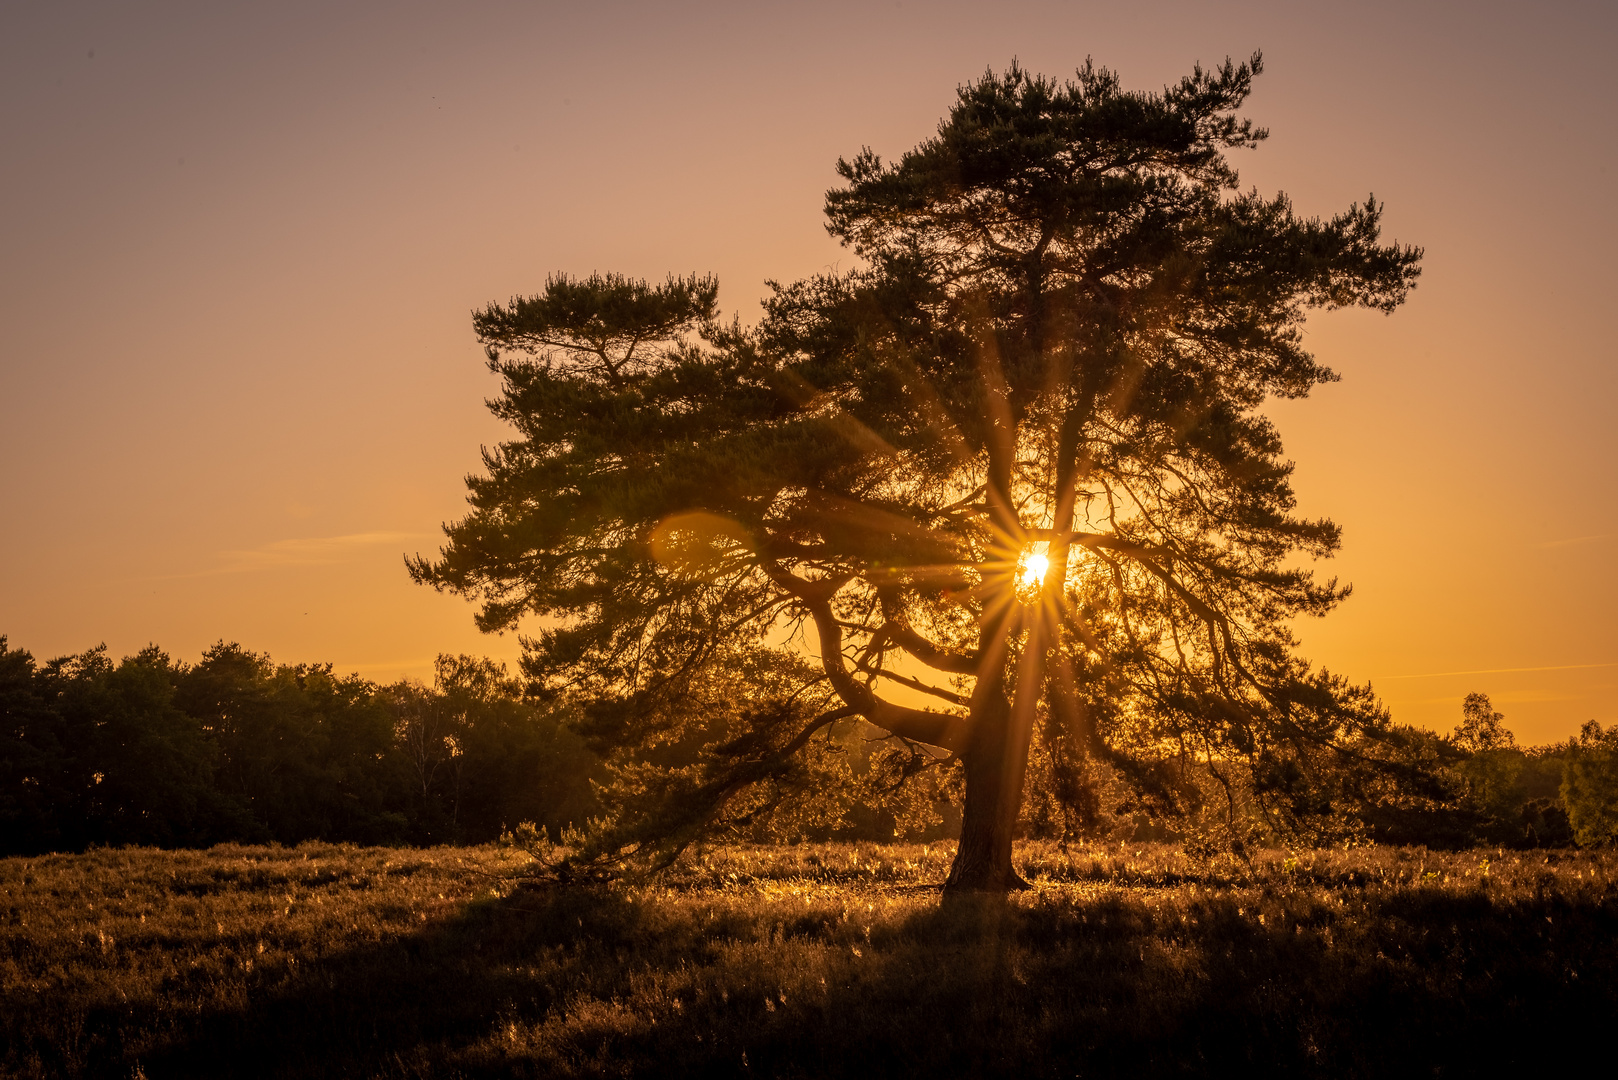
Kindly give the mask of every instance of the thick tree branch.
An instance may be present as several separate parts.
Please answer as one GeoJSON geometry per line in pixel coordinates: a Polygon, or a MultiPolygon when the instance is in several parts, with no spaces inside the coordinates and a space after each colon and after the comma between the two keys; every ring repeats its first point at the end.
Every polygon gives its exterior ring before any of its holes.
{"type": "Polygon", "coordinates": [[[918,679],[875,667],[865,662],[856,662],[857,669],[875,677],[886,678],[922,693],[928,694],[961,706],[969,705],[969,699],[946,689],[932,686],[918,679]]]}
{"type": "Polygon", "coordinates": [[[938,670],[955,674],[977,675],[979,667],[979,655],[975,650],[969,651],[952,650],[935,644],[916,631],[901,623],[887,621],[878,633],[878,639],[892,642],[923,663],[938,670]]]}
{"type": "Polygon", "coordinates": [[[958,749],[960,723],[954,716],[898,705],[884,700],[858,681],[848,667],[843,652],[842,629],[831,610],[830,599],[835,590],[823,583],[800,578],[768,560],[760,558],[760,567],[770,579],[804,605],[814,620],[824,669],[832,686],[843,700],[873,724],[903,737],[952,750],[958,749]]]}
{"type": "Polygon", "coordinates": [[[815,733],[828,724],[858,714],[858,710],[851,706],[846,706],[821,714],[808,723],[804,728],[777,753],[778,757],[787,757],[803,747],[815,733]]]}

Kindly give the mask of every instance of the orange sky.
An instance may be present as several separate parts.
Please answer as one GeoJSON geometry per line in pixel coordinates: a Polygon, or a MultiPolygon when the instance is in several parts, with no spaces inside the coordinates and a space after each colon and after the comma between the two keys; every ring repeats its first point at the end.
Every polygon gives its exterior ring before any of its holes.
{"type": "Polygon", "coordinates": [[[1401,720],[1449,729],[1467,690],[1488,692],[1523,740],[1565,739],[1586,719],[1618,720],[1618,386],[1610,321],[1618,234],[1612,4],[890,3],[884,4],[6,4],[0,14],[0,630],[42,658],[106,641],[116,655],[155,641],[185,660],[221,636],[288,660],[328,660],[370,676],[424,675],[439,650],[515,656],[515,642],[476,634],[469,604],[409,584],[400,554],[434,547],[437,524],[462,513],[463,477],[502,430],[481,405],[496,389],[470,331],[469,309],[540,287],[547,271],[718,272],[724,307],[752,319],[766,278],[791,279],[849,259],[821,230],[820,206],[836,158],[865,146],[896,155],[930,134],[960,83],[1016,57],[1033,70],[1062,75],[1091,55],[1137,87],[1157,88],[1191,67],[1264,49],[1267,67],[1247,112],[1274,133],[1261,151],[1237,158],[1246,184],[1287,191],[1303,213],[1331,213],[1372,191],[1387,203],[1385,238],[1426,246],[1425,274],[1410,304],[1391,319],[1359,312],[1313,318],[1308,341],[1344,381],[1277,410],[1306,512],[1331,514],[1345,527],[1345,551],[1331,568],[1357,587],[1337,614],[1299,627],[1309,657],[1377,687],[1401,720]]]}

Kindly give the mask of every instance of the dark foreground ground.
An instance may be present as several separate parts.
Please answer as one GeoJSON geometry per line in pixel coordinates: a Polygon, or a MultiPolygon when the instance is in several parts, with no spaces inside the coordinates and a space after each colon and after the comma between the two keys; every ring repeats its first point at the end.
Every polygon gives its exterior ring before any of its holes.
{"type": "Polygon", "coordinates": [[[0,861],[0,1073],[10,1076],[1005,1076],[1031,1077],[1205,1075],[1448,1076],[1610,1068],[1618,1002],[1618,855],[1563,852],[1446,854],[1389,848],[1265,853],[1251,862],[1194,860],[1168,847],[1025,848],[1021,865],[1037,888],[1003,903],[941,907],[937,892],[952,846],[823,846],[720,849],[655,885],[532,887],[509,878],[523,858],[495,849],[218,848],[207,852],[112,851],[0,861]]]}

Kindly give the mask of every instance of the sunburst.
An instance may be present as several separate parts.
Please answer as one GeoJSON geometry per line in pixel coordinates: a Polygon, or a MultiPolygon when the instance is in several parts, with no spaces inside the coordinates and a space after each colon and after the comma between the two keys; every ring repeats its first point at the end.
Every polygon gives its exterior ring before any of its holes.
{"type": "Polygon", "coordinates": [[[1034,589],[1042,585],[1049,565],[1047,556],[1042,553],[1034,552],[1027,555],[1023,561],[1023,566],[1019,576],[1019,584],[1027,589],[1034,589]]]}

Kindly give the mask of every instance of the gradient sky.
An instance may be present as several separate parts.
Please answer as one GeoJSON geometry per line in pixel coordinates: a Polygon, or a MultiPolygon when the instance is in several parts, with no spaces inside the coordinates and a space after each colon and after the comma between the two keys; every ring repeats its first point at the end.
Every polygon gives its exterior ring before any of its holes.
{"type": "Polygon", "coordinates": [[[289,661],[320,660],[376,678],[425,675],[439,650],[515,657],[515,640],[477,635],[470,604],[410,584],[400,555],[435,548],[438,524],[463,513],[464,477],[503,431],[481,404],[497,390],[470,331],[470,309],[540,288],[548,271],[717,272],[723,307],[752,320],[767,277],[788,280],[851,260],[822,230],[821,203],[836,159],[868,145],[892,157],[931,134],[959,84],[1016,58],[1035,71],[1064,76],[1090,55],[1142,89],[1262,47],[1267,67],[1246,112],[1273,132],[1261,150],[1236,158],[1246,184],[1288,192],[1302,213],[1329,215],[1372,192],[1387,205],[1384,238],[1426,246],[1425,274],[1409,305],[1390,318],[1358,311],[1312,317],[1308,343],[1344,380],[1274,411],[1295,461],[1302,509],[1344,525],[1345,551],[1328,568],[1357,587],[1336,614],[1297,627],[1311,659],[1377,687],[1400,720],[1449,730],[1466,691],[1486,691],[1526,742],[1568,738],[1585,719],[1618,720],[1618,393],[1613,331],[1618,7],[1609,3],[597,3],[9,3],[0,16],[0,633],[43,658],[106,642],[116,656],[155,641],[187,661],[221,637],[289,661]]]}

